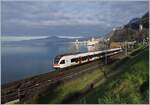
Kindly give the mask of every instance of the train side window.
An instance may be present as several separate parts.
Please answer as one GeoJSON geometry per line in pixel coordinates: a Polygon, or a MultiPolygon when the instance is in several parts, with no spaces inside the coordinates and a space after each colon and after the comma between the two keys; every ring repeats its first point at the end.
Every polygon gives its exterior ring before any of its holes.
{"type": "Polygon", "coordinates": [[[94,56],[95,55],[91,55],[92,59],[94,56]]]}
{"type": "Polygon", "coordinates": [[[65,60],[61,60],[60,64],[65,64],[65,60]]]}
{"type": "Polygon", "coordinates": [[[92,55],[89,55],[89,59],[92,59],[93,58],[92,55]]]}
{"type": "Polygon", "coordinates": [[[96,53],[94,56],[93,54],[93,57],[97,57],[96,53]]]}
{"type": "Polygon", "coordinates": [[[103,52],[99,54],[103,55],[106,54],[104,53],[106,52],[103,52]]]}
{"type": "Polygon", "coordinates": [[[70,60],[72,61],[70,62],[78,62],[78,58],[74,58],[70,60]]]}
{"type": "Polygon", "coordinates": [[[83,58],[82,56],[82,61],[86,60],[88,57],[89,56],[84,56],[83,58]]]}

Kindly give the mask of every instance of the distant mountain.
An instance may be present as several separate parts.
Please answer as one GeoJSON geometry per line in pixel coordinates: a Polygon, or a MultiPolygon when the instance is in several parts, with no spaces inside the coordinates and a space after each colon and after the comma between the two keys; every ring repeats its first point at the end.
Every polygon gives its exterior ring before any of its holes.
{"type": "Polygon", "coordinates": [[[20,45],[21,46],[25,45],[29,45],[32,46],[30,45],[35,46],[47,46],[59,44],[71,42],[73,42],[77,40],[81,41],[86,40],[88,40],[88,38],[80,37],[82,38],[78,37],[66,36],[50,36],[50,37],[38,39],[25,40],[17,41],[4,41],[3,40],[2,45],[6,45],[4,46],[8,45],[11,46],[9,45],[13,46],[20,45]]]}
{"type": "Polygon", "coordinates": [[[149,35],[149,31],[148,33],[149,29],[149,12],[148,12],[140,18],[135,18],[130,21],[128,22],[130,23],[128,23],[121,28],[118,28],[112,31],[106,35],[106,38],[110,38],[112,42],[113,41],[131,41],[135,40],[140,41],[144,38],[148,37],[149,35]],[[140,31],[139,28],[140,23],[143,27],[142,31],[141,29],[140,31]]]}
{"type": "Polygon", "coordinates": [[[125,24],[125,28],[129,28],[137,30],[139,29],[139,25],[141,20],[140,18],[135,18],[130,21],[129,22],[126,26],[125,24]]]}
{"type": "Polygon", "coordinates": [[[147,12],[141,19],[141,21],[143,25],[143,27],[149,29],[149,12],[147,12]]]}
{"type": "Polygon", "coordinates": [[[139,25],[142,24],[143,26],[143,28],[149,28],[149,12],[148,12],[140,18],[135,18],[130,21],[126,26],[125,24],[125,28],[131,28],[137,30],[139,29],[139,25]]]}

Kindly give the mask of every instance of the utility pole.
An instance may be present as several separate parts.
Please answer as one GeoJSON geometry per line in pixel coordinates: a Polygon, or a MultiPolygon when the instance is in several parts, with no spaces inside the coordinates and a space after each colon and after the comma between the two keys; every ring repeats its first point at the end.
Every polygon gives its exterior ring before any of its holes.
{"type": "Polygon", "coordinates": [[[86,98],[84,98],[83,103],[84,104],[86,104],[86,98]]]}
{"type": "Polygon", "coordinates": [[[20,88],[18,88],[18,98],[20,103],[20,97],[21,99],[20,94],[20,88]]]}
{"type": "Polygon", "coordinates": [[[126,57],[128,54],[128,45],[126,41],[125,42],[125,51],[126,57]]]}
{"type": "Polygon", "coordinates": [[[4,103],[6,100],[6,92],[4,90],[4,103]]]}
{"type": "Polygon", "coordinates": [[[107,53],[105,51],[105,64],[107,64],[107,53]]]}
{"type": "MultiPolygon", "coordinates": [[[[105,64],[107,64],[107,53],[105,52],[105,64]]],[[[107,39],[105,45],[105,51],[107,49],[107,39]]]]}

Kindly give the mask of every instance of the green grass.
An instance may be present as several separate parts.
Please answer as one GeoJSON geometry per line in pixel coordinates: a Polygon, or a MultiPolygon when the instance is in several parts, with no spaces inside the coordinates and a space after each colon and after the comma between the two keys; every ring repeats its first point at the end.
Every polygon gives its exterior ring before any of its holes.
{"type": "Polygon", "coordinates": [[[53,90],[51,89],[48,90],[48,89],[41,93],[37,96],[36,96],[29,100],[24,103],[33,103],[48,104],[56,104],[61,103],[67,98],[71,95],[75,93],[77,93],[81,91],[83,89],[89,84],[93,82],[93,81],[99,77],[103,77],[103,73],[100,69],[96,69],[98,70],[95,70],[89,73],[87,73],[81,76],[81,77],[74,80],[69,81],[63,84],[62,84],[54,89],[53,90]]]}
{"type": "Polygon", "coordinates": [[[106,103],[109,104],[131,103],[129,104],[135,103],[133,104],[139,103],[144,104],[149,102],[149,92],[148,88],[149,84],[149,50],[147,46],[146,48],[142,46],[140,48],[136,50],[126,58],[124,58],[122,63],[118,62],[112,66],[113,70],[114,68],[116,69],[123,70],[122,74],[120,74],[109,80],[104,84],[96,88],[96,89],[89,93],[85,96],[75,101],[74,102],[74,103],[78,103],[97,104],[102,104],[106,103]]]}
{"type": "Polygon", "coordinates": [[[86,73],[77,78],[73,80],[71,80],[63,84],[61,84],[53,89],[51,89],[51,87],[46,88],[48,89],[43,89],[40,93],[24,102],[24,103],[45,104],[57,104],[64,103],[66,99],[67,99],[73,95],[80,93],[84,88],[90,84],[95,80],[100,77],[104,77],[104,72],[103,74],[102,69],[106,72],[118,70],[123,70],[124,72],[120,75],[114,77],[114,78],[110,79],[105,83],[101,85],[98,84],[100,83],[95,84],[96,88],[85,96],[80,98],[79,100],[76,100],[73,102],[78,103],[90,103],[94,104],[99,103],[147,103],[148,101],[148,91],[147,87],[148,79],[148,62],[149,64],[148,57],[148,48],[143,47],[145,46],[140,46],[140,47],[132,52],[129,56],[122,59],[112,64],[96,70],[91,71],[90,73],[86,73]],[[141,93],[140,90],[145,90],[141,93]],[[142,53],[140,52],[143,51],[142,53]]]}

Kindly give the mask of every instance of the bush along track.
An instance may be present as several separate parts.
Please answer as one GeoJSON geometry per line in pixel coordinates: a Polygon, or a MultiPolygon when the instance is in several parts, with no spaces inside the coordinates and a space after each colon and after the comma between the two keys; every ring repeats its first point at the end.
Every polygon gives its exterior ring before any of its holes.
{"type": "Polygon", "coordinates": [[[108,79],[105,83],[100,86],[99,86],[84,96],[77,100],[74,100],[73,103],[78,103],[97,104],[101,104],[105,103],[110,104],[118,104],[122,103],[137,104],[135,103],[142,104],[148,104],[149,102],[149,48],[147,47],[141,47],[133,52],[128,56],[121,61],[116,63],[111,67],[114,69],[122,70],[123,71],[121,74],[117,75],[112,79],[108,79]]]}

